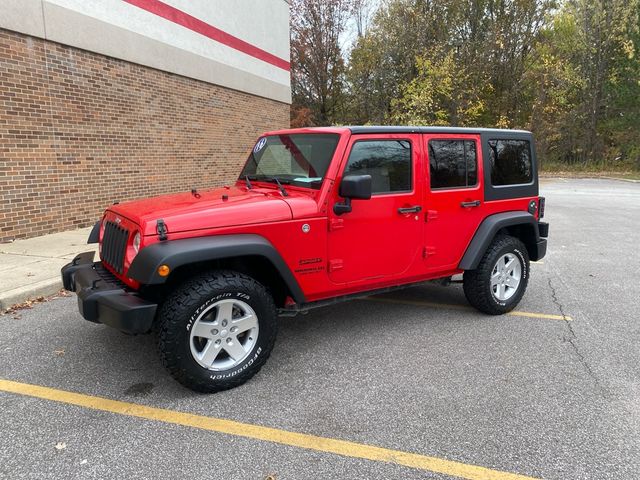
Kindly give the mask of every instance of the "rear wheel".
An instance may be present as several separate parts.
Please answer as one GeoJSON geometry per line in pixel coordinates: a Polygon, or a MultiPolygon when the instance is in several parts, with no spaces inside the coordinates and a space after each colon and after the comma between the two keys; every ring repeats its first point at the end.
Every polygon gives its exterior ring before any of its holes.
{"type": "Polygon", "coordinates": [[[159,337],[158,342],[162,362],[174,378],[187,387],[200,392],[214,392],[235,387],[245,382],[258,372],[267,359],[274,345],[277,329],[277,319],[276,308],[272,298],[263,286],[250,277],[231,271],[219,271],[200,276],[188,281],[175,291],[163,305],[158,318],[159,337]]]}
{"type": "Polygon", "coordinates": [[[529,257],[525,246],[520,240],[514,237],[501,235],[495,238],[485,253],[476,269],[465,271],[463,278],[463,285],[466,298],[472,306],[485,313],[497,315],[511,311],[519,303],[527,287],[529,276],[529,257]]]}

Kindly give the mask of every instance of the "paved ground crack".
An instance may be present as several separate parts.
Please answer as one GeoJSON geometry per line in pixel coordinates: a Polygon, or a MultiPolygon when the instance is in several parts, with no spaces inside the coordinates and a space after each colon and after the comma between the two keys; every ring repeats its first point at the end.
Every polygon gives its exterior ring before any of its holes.
{"type": "Polygon", "coordinates": [[[558,297],[555,287],[553,285],[550,277],[548,280],[548,285],[551,292],[552,299],[559,311],[568,329],[569,335],[562,338],[571,346],[579,360],[589,375],[603,394],[607,393],[606,389],[604,388],[599,379],[586,360],[583,354],[578,347],[576,343],[577,337],[572,324],[565,313],[564,308],[558,297]]]}

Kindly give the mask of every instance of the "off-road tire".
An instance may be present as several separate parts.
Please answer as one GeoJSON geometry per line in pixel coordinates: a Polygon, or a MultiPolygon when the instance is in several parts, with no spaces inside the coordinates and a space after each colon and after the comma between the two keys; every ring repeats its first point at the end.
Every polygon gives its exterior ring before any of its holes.
{"type": "Polygon", "coordinates": [[[494,315],[504,314],[514,309],[520,301],[526,290],[529,278],[529,256],[525,245],[517,238],[505,235],[500,235],[495,237],[485,253],[476,269],[465,271],[463,277],[463,287],[466,298],[471,305],[483,313],[494,315]],[[509,253],[513,254],[521,264],[521,278],[517,289],[509,299],[501,301],[492,293],[491,280],[492,273],[498,259],[509,253]]]}
{"type": "Polygon", "coordinates": [[[200,275],[185,282],[173,292],[163,304],[157,318],[157,329],[159,354],[162,362],[172,376],[184,386],[198,392],[211,393],[236,387],[246,382],[258,372],[267,360],[273,348],[277,332],[277,311],[272,297],[266,288],[252,278],[234,271],[215,271],[200,275]],[[227,371],[211,371],[199,364],[194,358],[191,352],[190,328],[204,307],[221,299],[240,299],[251,307],[257,316],[259,327],[258,337],[249,354],[242,362],[227,371]]]}

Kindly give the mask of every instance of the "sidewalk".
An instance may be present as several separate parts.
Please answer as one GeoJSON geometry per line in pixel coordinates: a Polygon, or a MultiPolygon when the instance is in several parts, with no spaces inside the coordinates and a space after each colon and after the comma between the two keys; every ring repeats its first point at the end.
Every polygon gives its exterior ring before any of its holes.
{"type": "Polygon", "coordinates": [[[52,234],[24,240],[18,240],[12,243],[0,244],[0,311],[7,309],[13,305],[41,296],[55,295],[62,287],[60,272],[61,267],[68,263],[79,253],[91,250],[97,250],[97,244],[87,245],[87,241],[91,227],[77,230],[52,234]]]}

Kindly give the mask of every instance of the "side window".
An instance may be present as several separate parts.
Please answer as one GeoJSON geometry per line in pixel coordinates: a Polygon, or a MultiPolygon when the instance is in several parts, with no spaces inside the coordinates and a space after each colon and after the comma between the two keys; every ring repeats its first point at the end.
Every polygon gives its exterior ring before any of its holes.
{"type": "Polygon", "coordinates": [[[372,193],[375,194],[411,191],[412,166],[411,143],[406,140],[365,140],[354,143],[345,169],[344,174],[371,175],[372,179],[372,193]]]}
{"type": "Polygon", "coordinates": [[[492,185],[497,186],[508,185],[527,184],[532,181],[532,164],[530,142],[525,140],[492,140],[488,142],[490,153],[491,175],[492,185]]]}
{"type": "Polygon", "coordinates": [[[430,140],[428,145],[430,169],[430,181],[431,189],[466,187],[476,186],[477,182],[477,165],[476,142],[472,140],[430,140]]]}

